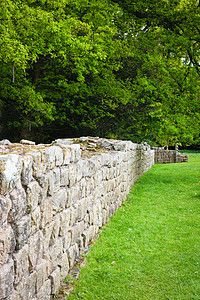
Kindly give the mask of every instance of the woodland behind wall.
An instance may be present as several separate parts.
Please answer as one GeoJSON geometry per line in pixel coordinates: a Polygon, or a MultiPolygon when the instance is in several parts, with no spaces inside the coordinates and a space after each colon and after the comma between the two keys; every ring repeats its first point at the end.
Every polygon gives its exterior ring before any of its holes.
{"type": "Polygon", "coordinates": [[[3,150],[5,154],[0,155],[0,273],[0,299],[12,300],[27,299],[50,299],[59,289],[61,283],[82,253],[88,251],[90,242],[103,224],[106,223],[125,199],[135,181],[154,164],[154,157],[155,151],[146,144],[134,144],[129,141],[120,141],[86,137],[76,139],[67,139],[57,140],[50,145],[36,145],[13,144],[3,150]]]}

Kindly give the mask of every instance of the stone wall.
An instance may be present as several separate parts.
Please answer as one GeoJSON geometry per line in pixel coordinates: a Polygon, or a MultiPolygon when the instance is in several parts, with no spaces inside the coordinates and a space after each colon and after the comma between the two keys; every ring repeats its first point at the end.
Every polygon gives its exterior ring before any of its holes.
{"type": "Polygon", "coordinates": [[[61,282],[66,276],[82,253],[88,251],[89,244],[99,229],[114,213],[122,203],[130,189],[136,180],[154,164],[154,151],[147,145],[140,145],[127,141],[118,141],[83,137],[76,140],[69,139],[57,140],[51,145],[34,145],[30,143],[14,144],[3,146],[3,153],[0,158],[0,299],[13,300],[48,299],[57,292],[61,282]]]}
{"type": "Polygon", "coordinates": [[[175,163],[188,162],[188,155],[186,155],[182,154],[175,150],[165,150],[164,148],[160,147],[155,147],[153,148],[154,152],[154,160],[155,164],[159,163],[163,164],[164,163],[175,163]]]}

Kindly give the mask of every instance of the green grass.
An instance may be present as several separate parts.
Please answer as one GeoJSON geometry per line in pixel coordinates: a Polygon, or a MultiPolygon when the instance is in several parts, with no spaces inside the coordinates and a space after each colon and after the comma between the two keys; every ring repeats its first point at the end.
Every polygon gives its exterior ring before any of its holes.
{"type": "Polygon", "coordinates": [[[86,256],[87,264],[82,268],[79,279],[74,281],[75,289],[67,299],[115,299],[119,300],[132,299],[200,299],[200,153],[190,153],[189,163],[161,165],[156,165],[139,179],[132,189],[125,204],[115,214],[110,220],[97,241],[86,256]]]}

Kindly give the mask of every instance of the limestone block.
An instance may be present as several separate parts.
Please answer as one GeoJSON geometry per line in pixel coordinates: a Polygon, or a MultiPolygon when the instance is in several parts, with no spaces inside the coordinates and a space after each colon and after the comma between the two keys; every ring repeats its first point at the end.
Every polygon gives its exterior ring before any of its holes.
{"type": "Polygon", "coordinates": [[[62,238],[63,245],[63,249],[66,250],[68,250],[72,243],[71,240],[72,242],[71,232],[68,231],[62,238]]]}
{"type": "Polygon", "coordinates": [[[48,178],[48,195],[52,196],[55,191],[59,190],[60,186],[60,169],[58,168],[56,168],[48,172],[47,176],[48,178]]]}
{"type": "Polygon", "coordinates": [[[60,236],[64,236],[68,231],[69,229],[69,225],[71,213],[71,210],[70,209],[66,209],[61,212],[60,213],[60,229],[59,234],[60,236]]]}
{"type": "Polygon", "coordinates": [[[76,244],[72,246],[68,249],[69,261],[69,267],[71,268],[73,267],[75,262],[79,257],[80,256],[79,249],[77,244],[76,244]]]}
{"type": "Polygon", "coordinates": [[[21,298],[19,294],[16,290],[13,290],[12,294],[8,297],[7,296],[6,300],[21,300],[21,298]]]}
{"type": "Polygon", "coordinates": [[[57,267],[54,272],[53,271],[49,277],[51,281],[51,294],[57,294],[55,293],[59,290],[60,286],[60,269],[61,268],[57,267]]]}
{"type": "Polygon", "coordinates": [[[79,144],[71,144],[73,145],[69,145],[68,147],[71,151],[71,155],[70,162],[76,162],[80,159],[81,155],[81,151],[80,146],[79,144]]]}
{"type": "Polygon", "coordinates": [[[23,185],[28,185],[31,181],[33,178],[33,171],[32,167],[33,161],[33,157],[26,154],[27,155],[22,156],[22,165],[21,180],[23,185]]]}
{"type": "Polygon", "coordinates": [[[0,155],[0,194],[4,195],[11,191],[13,189],[20,178],[22,168],[22,164],[20,158],[17,154],[9,154],[7,155],[0,155]]]}
{"type": "Polygon", "coordinates": [[[5,222],[6,224],[7,220],[8,214],[11,208],[11,199],[10,201],[9,197],[5,197],[2,195],[0,195],[0,226],[2,226],[5,222]]]}
{"type": "Polygon", "coordinates": [[[76,179],[78,183],[82,178],[84,173],[84,162],[83,164],[82,160],[79,160],[76,165],[77,165],[77,177],[76,175],[77,179],[76,179]]]}
{"type": "Polygon", "coordinates": [[[95,235],[95,226],[93,225],[92,224],[89,228],[89,241],[91,241],[95,235]]]}
{"type": "Polygon", "coordinates": [[[47,280],[46,280],[40,290],[38,291],[37,296],[37,300],[50,300],[51,298],[50,293],[51,295],[51,280],[49,279],[47,280]]]}
{"type": "Polygon", "coordinates": [[[62,256],[62,252],[63,248],[62,239],[60,236],[53,245],[49,247],[49,252],[53,266],[53,270],[55,270],[58,265],[60,265],[60,261],[62,256]]]}
{"type": "Polygon", "coordinates": [[[36,209],[39,203],[40,204],[42,200],[42,190],[40,186],[37,181],[33,181],[28,184],[26,193],[27,195],[27,201],[29,209],[30,212],[36,209]]]}
{"type": "Polygon", "coordinates": [[[86,196],[86,187],[85,189],[86,185],[86,179],[84,178],[83,177],[79,184],[80,190],[80,196],[81,198],[85,198],[86,196]]]}
{"type": "Polygon", "coordinates": [[[28,208],[27,206],[26,195],[25,191],[22,186],[20,181],[19,180],[15,187],[10,194],[11,202],[12,202],[11,209],[8,216],[8,221],[12,223],[13,222],[20,220],[23,216],[27,214],[27,210],[28,208]]]}
{"type": "Polygon", "coordinates": [[[70,230],[71,234],[71,244],[74,245],[76,243],[78,243],[80,237],[82,232],[83,232],[84,228],[84,221],[80,222],[79,222],[74,225],[70,230]]]}
{"type": "Polygon", "coordinates": [[[63,165],[68,165],[70,163],[71,159],[71,150],[68,146],[64,147],[62,146],[63,155],[64,157],[63,161],[63,165]]]}
{"type": "Polygon", "coordinates": [[[46,260],[42,259],[39,265],[36,266],[36,292],[38,292],[40,288],[41,288],[45,281],[48,277],[48,262],[46,260]]]}
{"type": "Polygon", "coordinates": [[[29,251],[29,271],[33,271],[36,267],[36,266],[41,258],[42,258],[43,248],[43,235],[41,231],[39,231],[37,232],[29,238],[28,244],[29,248],[28,253],[29,251]]]}
{"type": "Polygon", "coordinates": [[[69,167],[67,166],[62,166],[60,169],[60,183],[61,187],[66,187],[66,189],[69,185],[69,167]]]}
{"type": "Polygon", "coordinates": [[[31,227],[31,217],[30,215],[26,215],[19,220],[14,223],[13,226],[14,231],[16,240],[16,250],[20,250],[27,242],[30,235],[31,227]]]}
{"type": "Polygon", "coordinates": [[[54,223],[54,221],[51,222],[47,225],[44,227],[43,232],[43,255],[44,257],[47,253],[48,254],[49,245],[51,236],[52,234],[54,223]]]}
{"type": "Polygon", "coordinates": [[[89,229],[85,230],[82,234],[83,239],[83,243],[84,249],[88,249],[90,240],[89,229]]]}
{"type": "Polygon", "coordinates": [[[57,240],[60,229],[60,215],[58,214],[54,216],[54,221],[53,219],[54,224],[53,227],[52,232],[49,243],[50,246],[54,244],[56,241],[57,240]]]}
{"type": "Polygon", "coordinates": [[[36,291],[36,272],[33,272],[27,276],[23,277],[22,279],[16,287],[16,289],[19,294],[21,298],[19,299],[28,300],[33,299],[35,295],[36,291]]]}
{"type": "Polygon", "coordinates": [[[52,147],[56,148],[55,149],[55,164],[56,166],[60,166],[62,165],[64,160],[64,156],[63,152],[62,147],[61,147],[58,145],[52,147]]]}
{"type": "Polygon", "coordinates": [[[42,163],[41,158],[41,153],[37,150],[34,151],[29,154],[31,155],[33,159],[32,166],[33,171],[33,175],[36,179],[42,177],[46,170],[46,168],[45,164],[42,163]]]}
{"type": "Polygon", "coordinates": [[[13,260],[9,260],[9,262],[5,264],[0,267],[0,299],[6,298],[7,297],[11,294],[13,290],[14,272],[14,267],[13,260]]]}
{"type": "Polygon", "coordinates": [[[74,203],[76,203],[80,198],[81,193],[80,184],[77,183],[77,184],[73,186],[69,189],[67,190],[68,194],[68,199],[66,205],[66,207],[68,207],[74,203]]]}
{"type": "Polygon", "coordinates": [[[47,224],[51,222],[53,218],[53,212],[52,201],[52,197],[49,197],[42,203],[41,208],[41,219],[40,228],[44,228],[46,225],[47,224]]]}
{"type": "Polygon", "coordinates": [[[67,275],[69,271],[69,262],[68,255],[65,251],[65,253],[63,253],[60,263],[60,280],[63,281],[67,275]]]}
{"type": "Polygon", "coordinates": [[[17,252],[13,254],[14,265],[15,271],[15,282],[14,280],[15,285],[19,283],[22,278],[23,277],[28,274],[29,267],[28,254],[28,245],[25,245],[22,249],[17,252]]]}
{"type": "Polygon", "coordinates": [[[44,173],[47,169],[47,171],[54,168],[55,166],[55,146],[50,146],[50,147],[43,149],[39,152],[41,152],[41,163],[45,168],[44,173]]]}
{"type": "Polygon", "coordinates": [[[10,254],[12,254],[15,248],[16,243],[14,233],[12,227],[9,225],[5,225],[5,226],[1,228],[0,235],[0,265],[4,264],[8,261],[9,255],[10,254]]]}
{"type": "Polygon", "coordinates": [[[63,188],[54,193],[53,197],[52,198],[52,202],[53,212],[56,213],[60,211],[64,210],[67,205],[68,196],[67,193],[66,189],[63,188]]]}
{"type": "Polygon", "coordinates": [[[72,187],[77,181],[77,166],[74,164],[70,164],[68,168],[69,168],[68,175],[69,173],[69,187],[72,187]]]}
{"type": "Polygon", "coordinates": [[[35,232],[39,230],[40,226],[41,218],[41,213],[39,205],[31,214],[31,233],[29,234],[33,235],[35,232]]]}

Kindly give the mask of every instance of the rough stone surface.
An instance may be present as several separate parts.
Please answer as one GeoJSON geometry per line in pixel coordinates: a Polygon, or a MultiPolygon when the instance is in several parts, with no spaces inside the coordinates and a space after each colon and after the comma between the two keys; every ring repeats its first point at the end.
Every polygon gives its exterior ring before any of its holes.
{"type": "Polygon", "coordinates": [[[2,144],[0,151],[0,208],[0,299],[7,300],[46,300],[56,293],[65,277],[74,266],[82,253],[88,252],[91,242],[97,235],[99,228],[106,223],[125,199],[132,186],[143,173],[150,169],[154,162],[154,158],[157,163],[181,162],[187,161],[187,157],[175,151],[168,152],[161,148],[152,149],[146,144],[134,144],[129,141],[108,140],[95,137],[82,137],[78,139],[58,139],[50,145],[35,145],[31,141],[26,141],[21,144],[2,144]],[[9,148],[13,152],[17,154],[9,154],[9,148]],[[1,154],[4,146],[5,155],[1,154]]]}

